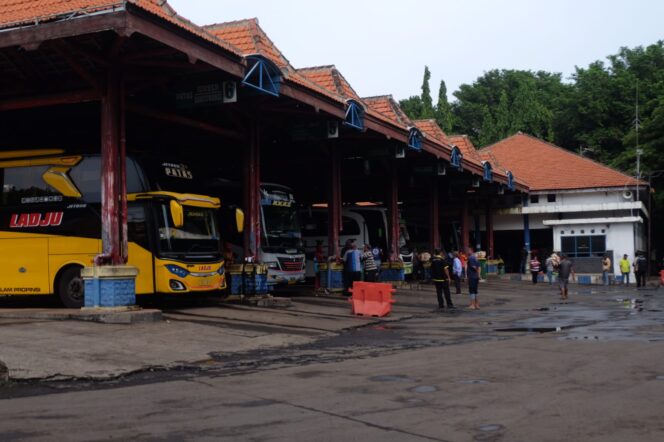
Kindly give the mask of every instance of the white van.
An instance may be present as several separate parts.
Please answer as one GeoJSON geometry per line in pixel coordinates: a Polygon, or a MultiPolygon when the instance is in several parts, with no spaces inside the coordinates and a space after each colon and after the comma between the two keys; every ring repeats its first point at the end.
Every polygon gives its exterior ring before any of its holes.
{"type": "MultiPolygon", "coordinates": [[[[389,252],[389,243],[387,209],[383,207],[367,207],[353,206],[342,208],[342,231],[339,236],[340,249],[348,240],[352,240],[360,247],[366,243],[382,248],[384,260],[389,252]]],[[[307,259],[306,268],[306,277],[314,277],[313,260],[317,242],[321,240],[324,255],[329,257],[328,248],[328,208],[301,209],[300,216],[303,242],[307,259]]],[[[408,232],[403,224],[400,239],[400,258],[404,261],[406,274],[412,273],[413,252],[407,246],[408,232]]]]}

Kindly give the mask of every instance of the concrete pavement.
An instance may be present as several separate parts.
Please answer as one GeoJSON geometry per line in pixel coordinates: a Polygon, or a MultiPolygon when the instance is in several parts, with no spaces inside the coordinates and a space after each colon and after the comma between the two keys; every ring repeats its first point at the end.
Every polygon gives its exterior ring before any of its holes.
{"type": "MultiPolygon", "coordinates": [[[[98,367],[100,377],[116,371],[126,375],[109,381],[79,380],[15,381],[0,389],[0,406],[3,410],[0,440],[247,440],[330,441],[477,440],[554,441],[565,440],[612,441],[660,441],[664,436],[661,411],[664,407],[664,291],[573,286],[570,303],[562,304],[552,286],[491,280],[480,288],[482,311],[434,312],[435,296],[431,289],[399,291],[392,320],[384,322],[351,317],[345,300],[296,296],[290,308],[277,310],[228,305],[194,305],[165,308],[163,324],[114,325],[73,322],[40,322],[0,325],[1,331],[14,330],[7,341],[16,356],[21,332],[43,339],[58,330],[53,340],[27,344],[26,352],[46,352],[48,359],[35,357],[30,365],[54,366],[58,354],[47,349],[70,339],[88,347],[79,353],[69,345],[63,359],[78,357],[85,368],[98,367]],[[170,364],[171,369],[149,371],[155,362],[170,364]],[[144,369],[134,375],[121,370],[138,364],[144,369]],[[85,351],[97,353],[94,358],[81,356],[85,351]],[[112,336],[117,345],[108,345],[106,336],[112,336]],[[100,342],[106,354],[93,348],[100,342]]],[[[461,307],[467,298],[456,296],[454,301],[461,307]]]]}

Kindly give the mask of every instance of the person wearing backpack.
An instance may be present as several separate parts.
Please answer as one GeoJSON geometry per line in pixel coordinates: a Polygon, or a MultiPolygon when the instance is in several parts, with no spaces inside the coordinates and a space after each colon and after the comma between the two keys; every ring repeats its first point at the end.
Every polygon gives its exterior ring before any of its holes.
{"type": "Polygon", "coordinates": [[[647,259],[643,253],[639,253],[636,258],[633,264],[636,278],[637,288],[644,287],[646,286],[647,270],[647,259]]]}

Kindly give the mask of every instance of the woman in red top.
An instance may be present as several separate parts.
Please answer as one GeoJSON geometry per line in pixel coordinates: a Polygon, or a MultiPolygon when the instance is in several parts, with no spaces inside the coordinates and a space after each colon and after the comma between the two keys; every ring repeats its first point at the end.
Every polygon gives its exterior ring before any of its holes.
{"type": "Polygon", "coordinates": [[[530,262],[530,268],[532,276],[532,280],[533,284],[537,284],[538,280],[538,277],[541,269],[540,268],[541,264],[537,256],[538,255],[533,255],[533,256],[530,262]]]}
{"type": "Polygon", "coordinates": [[[459,258],[461,262],[462,268],[462,280],[465,280],[467,273],[467,263],[468,259],[466,254],[463,252],[459,252],[459,258]]]}

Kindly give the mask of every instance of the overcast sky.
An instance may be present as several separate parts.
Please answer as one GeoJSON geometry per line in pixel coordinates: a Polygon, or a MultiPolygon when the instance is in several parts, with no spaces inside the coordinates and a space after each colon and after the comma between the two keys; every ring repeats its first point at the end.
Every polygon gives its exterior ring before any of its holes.
{"type": "Polygon", "coordinates": [[[203,0],[169,0],[170,4],[182,15],[200,25],[256,17],[264,30],[296,68],[334,63],[361,96],[391,94],[398,99],[419,95],[424,65],[428,65],[432,73],[432,93],[435,103],[440,79],[446,80],[449,99],[460,84],[471,83],[486,71],[495,68],[541,70],[560,72],[568,78],[576,66],[586,66],[591,62],[617,52],[621,46],[649,45],[664,38],[664,0],[561,0],[545,1],[511,0],[408,0],[337,0],[333,1],[299,0],[251,0],[239,1],[203,0]]]}

